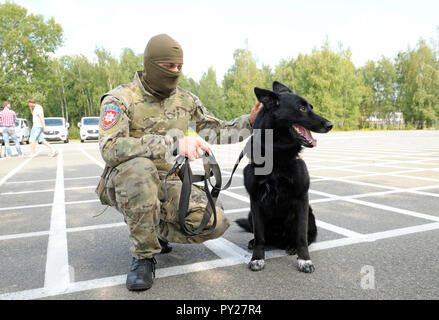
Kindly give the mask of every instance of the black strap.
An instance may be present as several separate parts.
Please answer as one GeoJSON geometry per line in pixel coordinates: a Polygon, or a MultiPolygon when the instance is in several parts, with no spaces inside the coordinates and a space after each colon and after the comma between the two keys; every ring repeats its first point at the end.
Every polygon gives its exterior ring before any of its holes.
{"type": "Polygon", "coordinates": [[[216,202],[220,192],[229,188],[232,182],[233,175],[244,155],[244,151],[242,151],[234,167],[230,178],[226,185],[222,187],[222,180],[220,168],[215,158],[212,153],[205,152],[203,159],[203,163],[205,174],[203,175],[193,175],[188,158],[181,156],[177,158],[173,168],[169,171],[164,180],[164,197],[159,199],[163,202],[168,199],[167,186],[167,178],[172,175],[181,167],[178,175],[179,175],[182,185],[178,210],[179,212],[179,224],[184,233],[191,236],[200,234],[207,235],[211,233],[215,228],[217,223],[216,202]],[[188,209],[191,191],[192,183],[204,181],[204,188],[208,201],[208,205],[206,206],[202,221],[195,231],[188,230],[185,223],[185,219],[188,214],[188,209]],[[211,227],[207,230],[203,231],[211,218],[213,213],[214,218],[211,227]],[[215,179],[215,185],[212,184],[211,178],[213,175],[215,179]],[[208,182],[212,186],[212,190],[210,192],[208,182]]]}

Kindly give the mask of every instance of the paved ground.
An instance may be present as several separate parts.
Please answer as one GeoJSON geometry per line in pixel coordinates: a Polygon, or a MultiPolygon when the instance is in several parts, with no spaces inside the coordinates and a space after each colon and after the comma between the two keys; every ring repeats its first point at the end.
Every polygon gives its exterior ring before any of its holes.
{"type": "MultiPolygon", "coordinates": [[[[38,146],[39,154],[35,159],[0,159],[0,299],[280,299],[439,299],[439,293],[439,164],[439,131],[405,131],[401,132],[363,132],[315,134],[319,147],[303,151],[312,178],[310,198],[319,226],[318,242],[311,246],[311,256],[317,270],[312,274],[298,273],[296,257],[279,250],[268,251],[265,271],[250,272],[246,266],[252,254],[245,248],[252,235],[241,231],[233,222],[223,238],[197,245],[175,245],[172,253],[158,256],[157,275],[153,288],[147,292],[135,293],[127,291],[124,284],[130,263],[128,232],[120,214],[111,207],[97,217],[106,208],[100,205],[94,192],[103,164],[96,142],[55,144],[61,155],[50,159],[44,146],[38,146]]],[[[234,179],[233,188],[223,193],[220,198],[231,221],[248,215],[249,202],[239,172],[234,179]]],[[[226,177],[243,144],[213,148],[226,177]]],[[[29,146],[21,146],[27,152],[29,146]]]]}

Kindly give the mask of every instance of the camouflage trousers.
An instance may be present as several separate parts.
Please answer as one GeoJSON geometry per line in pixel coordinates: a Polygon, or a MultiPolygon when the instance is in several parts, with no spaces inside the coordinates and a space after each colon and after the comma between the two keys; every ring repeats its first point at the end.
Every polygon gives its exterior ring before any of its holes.
{"type": "MultiPolygon", "coordinates": [[[[199,243],[222,236],[230,225],[224,214],[223,208],[217,205],[217,224],[212,233],[205,235],[187,236],[180,228],[178,213],[178,206],[182,184],[178,177],[170,177],[167,182],[168,198],[164,203],[157,198],[160,187],[160,177],[156,167],[151,160],[141,157],[137,157],[119,165],[110,173],[103,197],[107,198],[109,204],[123,214],[125,222],[129,228],[129,234],[132,255],[137,258],[150,258],[162,251],[158,238],[165,241],[185,244],[192,243],[199,243]]],[[[199,187],[192,185],[187,218],[185,220],[186,228],[194,231],[200,224],[208,201],[204,191],[199,187]]],[[[207,229],[213,224],[213,214],[206,228],[207,229]]],[[[161,197],[164,190],[160,190],[161,197]]]]}

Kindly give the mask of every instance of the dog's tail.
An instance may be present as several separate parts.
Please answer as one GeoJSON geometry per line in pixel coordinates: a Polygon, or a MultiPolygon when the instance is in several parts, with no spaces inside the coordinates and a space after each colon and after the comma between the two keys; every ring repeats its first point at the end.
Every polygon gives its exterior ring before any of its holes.
{"type": "Polygon", "coordinates": [[[242,228],[246,231],[249,232],[253,232],[252,220],[251,213],[249,213],[249,215],[247,219],[241,218],[234,221],[242,228]]]}

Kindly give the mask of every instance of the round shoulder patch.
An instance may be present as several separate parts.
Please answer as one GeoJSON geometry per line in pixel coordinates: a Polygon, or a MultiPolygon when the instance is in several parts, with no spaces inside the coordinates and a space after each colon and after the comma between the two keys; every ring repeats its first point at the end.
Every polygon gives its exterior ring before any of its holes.
{"type": "Polygon", "coordinates": [[[101,127],[104,131],[114,126],[118,121],[120,117],[121,111],[120,107],[109,105],[110,106],[105,106],[103,110],[103,115],[100,121],[101,123],[101,127]]]}

